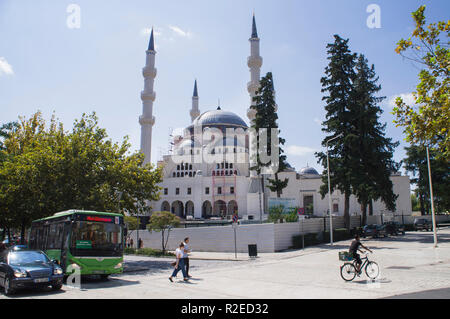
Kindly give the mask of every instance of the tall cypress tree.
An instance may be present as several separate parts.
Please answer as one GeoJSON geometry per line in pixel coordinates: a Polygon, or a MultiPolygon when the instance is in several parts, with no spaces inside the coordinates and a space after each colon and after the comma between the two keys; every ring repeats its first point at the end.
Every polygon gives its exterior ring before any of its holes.
{"type": "MultiPolygon", "coordinates": [[[[358,151],[357,138],[354,131],[353,122],[354,112],[352,92],[353,88],[353,83],[356,76],[354,68],[355,67],[356,55],[349,50],[348,45],[348,39],[344,40],[340,36],[334,35],[335,42],[327,45],[327,49],[329,63],[325,70],[325,76],[321,78],[322,87],[321,91],[326,94],[322,99],[325,103],[326,119],[322,124],[323,126],[322,131],[329,134],[322,142],[324,148],[330,139],[342,133],[342,137],[335,139],[329,143],[330,182],[331,190],[338,189],[344,194],[344,218],[346,227],[350,228],[349,201],[355,179],[356,169],[358,165],[357,155],[358,151]]],[[[327,167],[327,154],[323,152],[317,152],[316,156],[325,169],[322,179],[323,183],[320,190],[323,199],[328,192],[327,167]]]]}
{"type": "MultiPolygon", "coordinates": [[[[278,116],[276,112],[276,105],[274,91],[273,77],[271,72],[268,72],[260,81],[260,86],[254,98],[255,105],[251,106],[256,110],[256,115],[252,127],[258,131],[260,128],[267,128],[267,141],[260,141],[259,137],[256,139],[258,144],[258,149],[265,150],[267,155],[272,156],[272,143],[271,145],[272,135],[271,128],[278,128],[277,119],[278,121],[278,116]]],[[[277,197],[280,197],[282,190],[288,185],[288,179],[280,180],[278,176],[278,172],[285,170],[287,167],[286,157],[282,148],[280,147],[285,144],[285,140],[279,136],[280,131],[277,129],[279,146],[279,154],[277,154],[279,162],[278,166],[278,170],[274,173],[275,179],[269,179],[269,183],[268,188],[272,191],[277,193],[277,197]]],[[[274,163],[261,163],[258,153],[256,156],[256,166],[250,169],[255,169],[260,175],[262,167],[267,167],[272,165],[274,163]]],[[[261,188],[264,189],[264,182],[261,178],[261,188]]]]}
{"type": "Polygon", "coordinates": [[[398,170],[400,165],[393,160],[393,153],[395,148],[399,143],[385,137],[385,130],[386,124],[379,123],[379,115],[383,112],[379,105],[386,97],[377,97],[376,94],[381,90],[381,86],[377,84],[378,78],[375,72],[374,65],[368,67],[368,62],[363,55],[359,55],[358,59],[355,66],[356,76],[353,84],[353,88],[354,110],[353,125],[358,141],[359,161],[357,164],[359,168],[353,184],[353,190],[361,206],[361,211],[363,218],[363,224],[366,224],[367,206],[371,207],[372,200],[381,199],[389,211],[395,211],[395,202],[397,197],[392,190],[393,185],[390,179],[391,173],[398,170]]]}
{"type": "MultiPolygon", "coordinates": [[[[367,216],[367,207],[373,212],[372,201],[381,199],[389,211],[395,210],[395,202],[397,197],[392,190],[391,172],[398,170],[400,165],[393,160],[393,151],[399,144],[384,136],[386,124],[379,123],[379,115],[383,112],[379,105],[386,97],[375,96],[381,89],[373,65],[370,68],[364,56],[351,53],[348,47],[348,42],[335,34],[335,43],[327,45],[330,62],[325,71],[326,76],[321,79],[323,92],[329,93],[322,99],[326,101],[327,119],[323,124],[325,126],[322,131],[333,134],[325,138],[322,143],[323,147],[330,138],[342,134],[342,138],[332,141],[330,145],[330,181],[332,190],[336,188],[343,192],[345,197],[344,215],[346,227],[350,226],[349,205],[349,198],[351,194],[355,194],[360,204],[364,224],[367,216]]],[[[327,175],[323,175],[324,184],[321,188],[322,198],[328,193],[327,175]]],[[[326,169],[326,153],[315,153],[326,169]]]]}

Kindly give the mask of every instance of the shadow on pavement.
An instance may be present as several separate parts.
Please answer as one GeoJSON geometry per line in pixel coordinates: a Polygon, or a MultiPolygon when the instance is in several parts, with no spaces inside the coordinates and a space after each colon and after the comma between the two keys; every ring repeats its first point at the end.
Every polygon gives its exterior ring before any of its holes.
{"type": "MultiPolygon", "coordinates": [[[[81,284],[81,290],[89,290],[96,289],[111,288],[134,285],[140,284],[140,281],[125,280],[114,276],[117,275],[111,275],[108,279],[104,280],[96,278],[95,276],[87,277],[82,277],[81,284]]],[[[66,285],[62,288],[67,289],[79,289],[76,287],[66,285]]]]}
{"type": "Polygon", "coordinates": [[[144,272],[147,274],[152,274],[165,272],[169,272],[173,267],[170,261],[166,261],[144,260],[128,260],[124,262],[124,273],[131,275],[136,274],[144,272]]]}
{"type": "Polygon", "coordinates": [[[441,289],[428,290],[412,293],[411,293],[396,295],[384,298],[385,299],[450,299],[450,288],[443,288],[441,289]]]}
{"type": "MultiPolygon", "coordinates": [[[[56,295],[55,296],[64,294],[65,292],[63,289],[55,291],[50,287],[46,287],[42,288],[35,288],[21,289],[16,291],[15,294],[6,297],[14,299],[15,298],[21,298],[38,297],[43,296],[56,295]]],[[[61,298],[64,296],[60,296],[61,298]]]]}

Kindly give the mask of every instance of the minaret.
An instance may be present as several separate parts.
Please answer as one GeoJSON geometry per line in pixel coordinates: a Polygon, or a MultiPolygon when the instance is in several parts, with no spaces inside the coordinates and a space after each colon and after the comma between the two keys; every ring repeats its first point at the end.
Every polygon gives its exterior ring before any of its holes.
{"type": "MultiPolygon", "coordinates": [[[[250,82],[248,82],[247,87],[250,97],[250,105],[255,105],[253,98],[256,94],[259,87],[260,77],[260,69],[262,65],[263,60],[261,56],[259,55],[260,51],[259,44],[260,39],[258,37],[255,19],[255,15],[253,13],[252,27],[252,31],[251,36],[249,40],[250,44],[250,55],[247,60],[247,63],[250,70],[250,82]]],[[[247,110],[247,115],[250,122],[251,127],[256,115],[256,110],[249,108],[247,110]]],[[[253,157],[253,151],[250,146],[249,158],[252,159],[253,157]]],[[[256,171],[252,170],[249,172],[252,177],[256,176],[256,171]]],[[[249,138],[252,139],[252,137],[249,138]]],[[[249,142],[252,143],[252,141],[249,142]]]]}
{"type": "MultiPolygon", "coordinates": [[[[262,57],[258,54],[260,53],[259,44],[260,39],[258,37],[255,19],[255,17],[253,14],[252,28],[252,32],[250,40],[250,55],[247,60],[247,63],[250,70],[250,82],[248,82],[247,87],[250,97],[250,105],[254,105],[253,97],[255,96],[257,91],[259,87],[260,75],[260,69],[262,65],[262,57]]],[[[251,123],[255,117],[256,111],[250,108],[247,111],[247,115],[251,123]]]]}
{"type": "Polygon", "coordinates": [[[153,27],[152,29],[148,49],[146,52],[146,64],[142,71],[144,79],[144,89],[141,93],[141,98],[143,106],[142,114],[139,118],[139,122],[141,126],[141,150],[145,155],[144,164],[151,162],[151,153],[152,131],[152,127],[155,122],[155,118],[153,115],[153,104],[156,96],[153,90],[155,76],[156,78],[157,71],[155,67],[155,58],[156,52],[154,46],[153,27]]]}
{"type": "Polygon", "coordinates": [[[194,87],[194,89],[192,99],[192,109],[190,110],[191,122],[193,122],[195,118],[196,118],[200,115],[199,104],[199,100],[197,86],[197,80],[195,80],[194,87]]]}

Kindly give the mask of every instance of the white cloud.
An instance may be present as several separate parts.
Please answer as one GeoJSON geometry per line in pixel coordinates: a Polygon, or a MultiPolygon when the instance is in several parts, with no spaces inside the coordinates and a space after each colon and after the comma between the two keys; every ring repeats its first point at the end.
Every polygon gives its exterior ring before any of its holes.
{"type": "Polygon", "coordinates": [[[393,108],[396,106],[395,102],[397,97],[401,97],[404,103],[405,103],[408,105],[415,105],[415,99],[412,93],[402,93],[404,94],[399,94],[392,96],[388,99],[388,106],[392,108],[393,108]]]}
{"type": "Polygon", "coordinates": [[[190,38],[192,35],[192,33],[188,31],[185,31],[180,28],[179,27],[170,25],[169,28],[175,33],[180,36],[190,38]]]}
{"type": "Polygon", "coordinates": [[[4,57],[0,57],[0,76],[3,74],[9,75],[13,75],[14,73],[12,66],[10,65],[4,57]]]}
{"type": "Polygon", "coordinates": [[[286,148],[286,152],[288,155],[295,156],[306,156],[314,153],[316,150],[312,148],[303,146],[293,145],[291,145],[286,148]]]}
{"type": "Polygon", "coordinates": [[[313,121],[320,126],[322,125],[322,121],[320,119],[316,118],[314,118],[313,121]]]}

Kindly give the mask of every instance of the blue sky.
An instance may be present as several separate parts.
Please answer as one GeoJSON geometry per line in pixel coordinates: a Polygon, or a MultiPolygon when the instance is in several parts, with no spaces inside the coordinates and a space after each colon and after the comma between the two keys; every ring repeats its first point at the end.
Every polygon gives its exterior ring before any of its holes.
{"type": "Polygon", "coordinates": [[[85,113],[96,112],[111,138],[116,142],[128,134],[133,150],[138,150],[140,143],[140,129],[138,118],[142,110],[140,92],[143,88],[142,69],[149,37],[148,31],[153,26],[155,30],[157,76],[155,82],[156,100],[154,104],[154,116],[152,161],[156,161],[168,148],[169,129],[184,127],[190,123],[189,113],[194,80],[198,80],[201,112],[216,108],[219,98],[223,109],[235,112],[248,122],[246,116],[249,100],[246,85],[250,77],[247,65],[252,12],[255,12],[263,59],[262,74],[273,72],[277,96],[279,122],[290,164],[299,169],[307,164],[321,171],[313,153],[322,149],[321,142],[324,137],[320,124],[325,118],[320,81],[327,63],[326,45],[333,41],[334,33],[350,40],[350,50],[363,54],[375,66],[386,101],[382,106],[385,111],[380,120],[387,123],[386,134],[401,143],[394,155],[398,161],[405,155],[402,130],[393,126],[389,100],[398,95],[413,92],[417,83],[418,68],[394,53],[395,43],[401,38],[408,38],[413,29],[413,22],[410,14],[422,4],[427,4],[426,14],[428,21],[446,20],[450,11],[450,1],[422,1],[408,0],[390,1],[336,0],[304,1],[296,0],[220,1],[202,0],[180,1],[42,0],[0,0],[0,123],[16,120],[19,115],[29,116],[39,109],[48,120],[53,112],[70,129],[74,119],[85,113]],[[367,6],[373,2],[381,7],[381,29],[367,28],[367,6]],[[81,24],[79,29],[70,29],[67,25],[67,6],[73,3],[79,5],[81,12],[81,24]]]}

